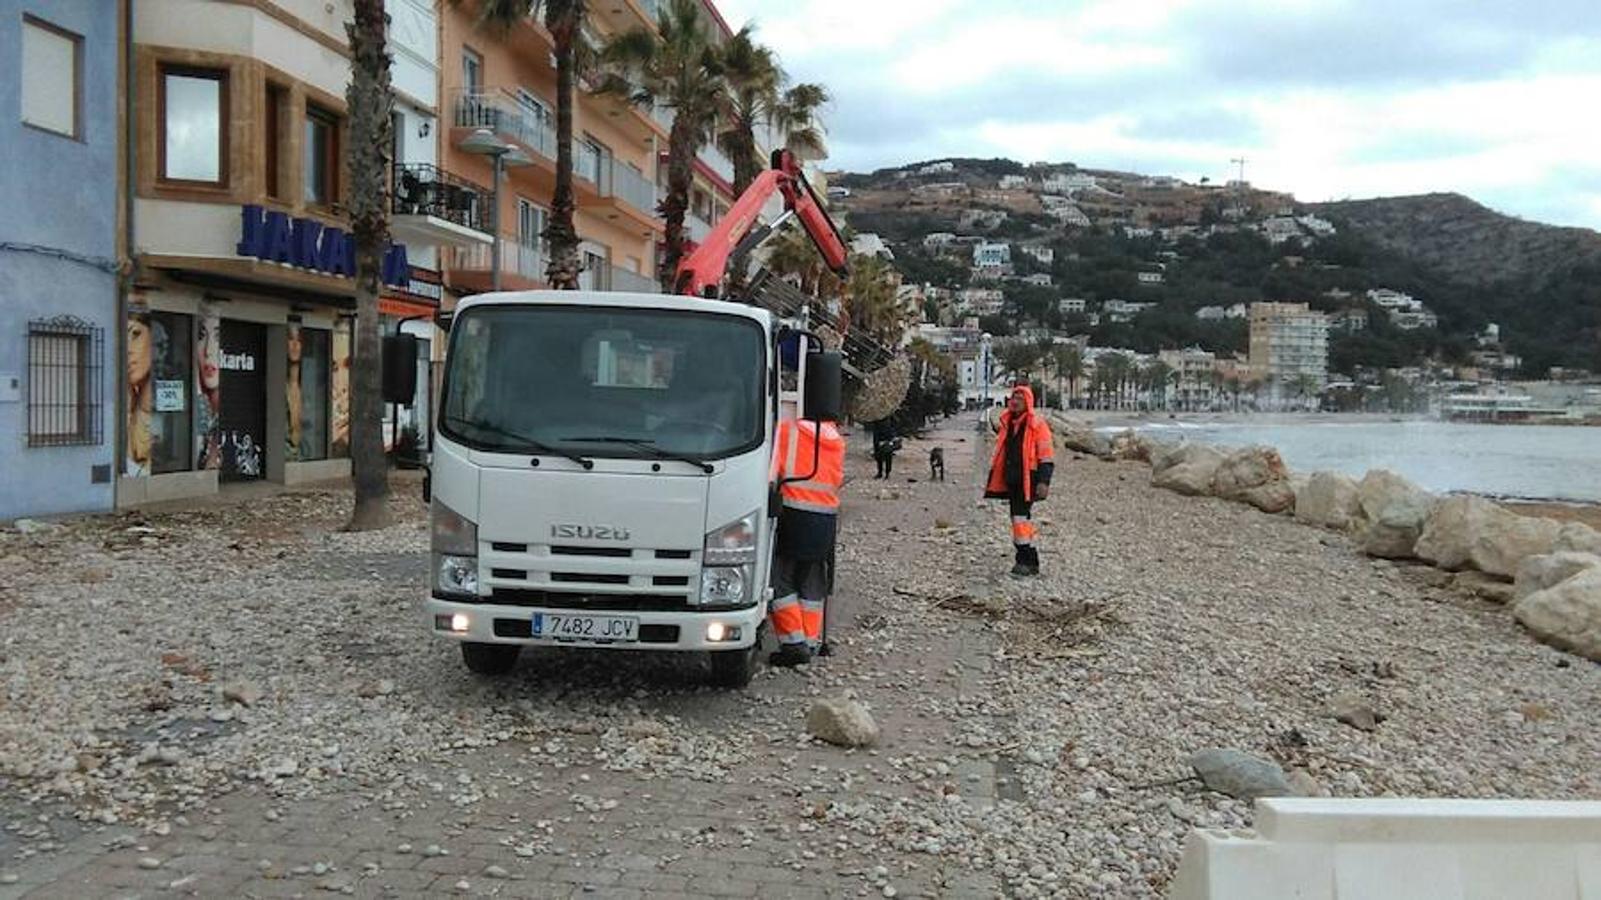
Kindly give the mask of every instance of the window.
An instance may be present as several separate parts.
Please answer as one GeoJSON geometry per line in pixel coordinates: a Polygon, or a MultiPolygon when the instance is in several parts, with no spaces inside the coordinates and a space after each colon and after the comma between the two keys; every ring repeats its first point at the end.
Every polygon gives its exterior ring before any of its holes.
{"type": "Polygon", "coordinates": [[[287,91],[281,86],[269,83],[266,89],[265,128],[265,184],[267,196],[276,199],[285,199],[281,172],[282,162],[282,143],[285,131],[284,127],[288,104],[287,91]]]}
{"type": "Polygon", "coordinates": [[[190,316],[171,313],[155,312],[130,315],[127,322],[126,397],[126,474],[136,476],[188,470],[192,461],[191,450],[193,442],[192,365],[194,343],[190,316]]]}
{"type": "Polygon", "coordinates": [[[303,175],[304,187],[304,201],[329,207],[337,202],[338,138],[338,121],[332,113],[308,104],[305,122],[303,175]]]}
{"type": "Polygon", "coordinates": [[[220,186],[225,183],[227,172],[227,75],[224,71],[165,66],[161,71],[158,99],[158,162],[160,177],[166,180],[220,186]]]}
{"type": "Polygon", "coordinates": [[[517,237],[521,245],[527,247],[543,247],[543,234],[546,223],[546,211],[525,198],[519,197],[517,201],[518,223],[517,237]]]}
{"type": "Polygon", "coordinates": [[[483,76],[484,66],[482,56],[475,51],[464,47],[462,60],[463,72],[463,86],[466,91],[473,94],[481,93],[483,89],[483,76]]]}
{"type": "Polygon", "coordinates": [[[578,144],[575,165],[575,173],[601,187],[607,187],[603,182],[603,171],[610,150],[587,134],[578,144]]]}
{"type": "Polygon", "coordinates": [[[330,357],[331,331],[307,328],[291,323],[287,330],[288,365],[286,372],[286,394],[289,422],[288,458],[303,461],[327,459],[329,446],[330,357]]]}
{"type": "Polygon", "coordinates": [[[68,137],[79,138],[79,119],[81,60],[81,38],[32,17],[24,17],[22,33],[21,102],[22,121],[26,124],[68,137]]]}
{"type": "Polygon", "coordinates": [[[30,321],[28,333],[28,446],[96,445],[101,442],[103,330],[75,317],[62,316],[51,319],[30,321]]]}

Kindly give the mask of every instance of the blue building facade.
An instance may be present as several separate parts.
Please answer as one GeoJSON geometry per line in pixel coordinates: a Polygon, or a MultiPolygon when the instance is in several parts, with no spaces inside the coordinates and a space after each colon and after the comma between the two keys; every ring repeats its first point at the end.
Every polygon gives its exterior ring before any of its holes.
{"type": "Polygon", "coordinates": [[[119,186],[120,32],[122,3],[109,0],[0,0],[0,209],[0,420],[0,519],[106,510],[113,508],[118,434],[118,378],[122,361],[118,329],[119,186]]]}

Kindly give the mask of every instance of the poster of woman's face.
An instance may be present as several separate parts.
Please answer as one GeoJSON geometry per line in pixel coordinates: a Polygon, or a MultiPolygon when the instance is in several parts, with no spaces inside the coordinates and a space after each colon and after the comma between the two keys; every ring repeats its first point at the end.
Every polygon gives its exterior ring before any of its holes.
{"type": "Polygon", "coordinates": [[[153,357],[153,343],[149,320],[143,315],[130,315],[127,322],[127,348],[126,371],[127,409],[125,474],[132,476],[149,475],[151,454],[151,418],[153,406],[153,394],[150,383],[153,357]]]}
{"type": "Polygon", "coordinates": [[[197,399],[195,420],[198,449],[197,467],[201,469],[221,469],[220,424],[220,374],[221,356],[220,315],[214,305],[203,305],[196,322],[194,363],[196,376],[197,399]]]}
{"type": "Polygon", "coordinates": [[[336,327],[331,340],[331,391],[332,397],[330,423],[332,455],[336,457],[349,456],[351,335],[349,320],[341,320],[336,327]]]}
{"type": "Polygon", "coordinates": [[[299,460],[302,431],[302,390],[301,377],[302,341],[301,326],[296,323],[289,323],[286,328],[287,361],[285,390],[286,406],[286,459],[299,460]]]}

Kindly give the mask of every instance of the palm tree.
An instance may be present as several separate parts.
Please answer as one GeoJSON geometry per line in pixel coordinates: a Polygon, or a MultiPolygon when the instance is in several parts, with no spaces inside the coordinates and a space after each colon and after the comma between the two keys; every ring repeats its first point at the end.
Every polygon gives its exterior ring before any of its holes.
{"type": "Polygon", "coordinates": [[[600,50],[600,58],[607,72],[600,89],[624,95],[638,105],[661,103],[675,113],[669,134],[667,191],[659,205],[666,227],[662,279],[670,291],[685,244],[684,222],[689,205],[695,156],[711,141],[719,113],[725,105],[726,85],[722,55],[708,37],[698,0],[672,0],[660,13],[657,32],[638,27],[612,36],[600,50]]]}
{"type": "Polygon", "coordinates": [[[1038,351],[1034,345],[1020,341],[1012,341],[1000,346],[997,352],[997,359],[1003,372],[1014,376],[1014,379],[1028,380],[1032,369],[1038,359],[1038,351]]]}
{"type": "MultiPolygon", "coordinates": [[[[891,346],[898,345],[905,329],[904,313],[898,301],[892,268],[884,261],[874,256],[854,255],[849,262],[849,275],[845,287],[850,328],[866,333],[881,343],[891,346]]],[[[818,258],[814,250],[808,247],[814,258],[818,258]]]]}
{"type": "Polygon", "coordinates": [[[773,112],[773,124],[785,133],[785,147],[801,157],[814,157],[823,155],[825,146],[822,128],[817,121],[817,116],[823,107],[832,97],[823,85],[808,82],[792,86],[785,91],[773,112]]]}
{"type": "Polygon", "coordinates": [[[390,240],[389,223],[388,148],[392,147],[391,120],[393,105],[384,0],[354,0],[352,21],[346,27],[352,58],[352,78],[346,94],[351,139],[346,161],[350,179],[351,229],[355,246],[356,321],[352,359],[351,449],[354,501],[350,530],[380,529],[389,522],[387,469],[381,427],[380,356],[378,300],[382,259],[390,240]]]}
{"type": "Polygon", "coordinates": [[[1080,348],[1075,344],[1068,344],[1055,347],[1055,367],[1058,379],[1066,379],[1068,384],[1067,401],[1064,406],[1071,407],[1077,394],[1078,383],[1085,375],[1086,365],[1080,348]]]}
{"type": "Polygon", "coordinates": [[[751,26],[746,25],[723,46],[722,58],[729,97],[728,116],[723,128],[716,136],[717,145],[732,163],[734,172],[733,187],[736,195],[742,195],[763,169],[756,137],[757,126],[771,123],[775,109],[780,101],[780,89],[784,76],[771,49],[754,41],[751,26]]]}
{"type": "Polygon", "coordinates": [[[587,17],[587,0],[482,0],[481,21],[503,32],[533,15],[542,12],[544,24],[551,37],[556,68],[556,174],[550,214],[543,236],[550,254],[545,277],[552,288],[576,290],[579,286],[580,259],[579,240],[574,221],[577,204],[573,186],[573,132],[576,82],[589,50],[584,44],[582,27],[587,17]]]}
{"type": "Polygon", "coordinates": [[[734,165],[734,194],[742,194],[765,167],[756,137],[757,127],[774,126],[785,132],[785,148],[801,154],[819,154],[823,148],[822,132],[815,120],[817,112],[830,98],[825,87],[811,82],[786,88],[787,77],[771,49],[754,41],[751,25],[747,25],[722,46],[721,54],[728,95],[727,121],[716,137],[717,145],[734,165]]]}
{"type": "Polygon", "coordinates": [[[1160,405],[1162,409],[1167,409],[1168,391],[1171,378],[1174,373],[1172,367],[1158,359],[1147,364],[1143,373],[1147,390],[1152,394],[1153,409],[1157,402],[1157,395],[1160,395],[1160,405]]]}

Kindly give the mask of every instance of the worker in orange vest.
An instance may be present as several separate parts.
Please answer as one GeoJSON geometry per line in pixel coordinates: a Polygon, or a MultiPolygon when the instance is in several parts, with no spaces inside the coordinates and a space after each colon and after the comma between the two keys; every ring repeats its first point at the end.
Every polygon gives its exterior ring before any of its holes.
{"type": "Polygon", "coordinates": [[[844,475],[845,443],[835,423],[785,418],[779,423],[771,476],[779,485],[782,507],[778,523],[771,579],[774,594],[770,614],[771,626],[781,647],[770,658],[770,664],[787,667],[808,663],[821,646],[826,603],[832,580],[830,569],[837,530],[839,495],[844,475]]]}
{"type": "Polygon", "coordinates": [[[1053,435],[1045,418],[1034,412],[1034,398],[1031,387],[1019,384],[1013,388],[999,422],[997,438],[985,492],[986,498],[1005,499],[1009,502],[1015,561],[1011,574],[1020,577],[1038,575],[1040,562],[1035,542],[1037,531],[1031,516],[1032,503],[1047,499],[1054,468],[1053,435]]]}

